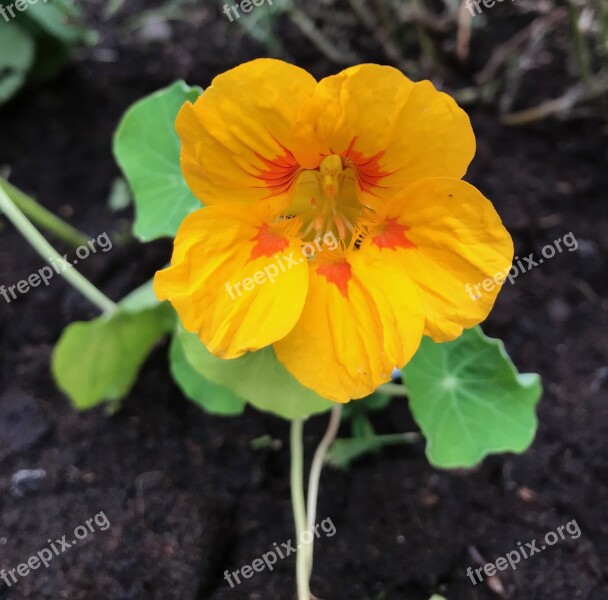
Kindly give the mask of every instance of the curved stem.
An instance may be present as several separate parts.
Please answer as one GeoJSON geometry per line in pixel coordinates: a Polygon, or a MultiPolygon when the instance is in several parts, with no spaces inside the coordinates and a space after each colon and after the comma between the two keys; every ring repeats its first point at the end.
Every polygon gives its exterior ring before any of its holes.
{"type": "Polygon", "coordinates": [[[57,264],[64,267],[60,273],[71,285],[93,304],[105,313],[113,313],[116,309],[117,305],[100,291],[70,264],[66,264],[64,259],[48,242],[17,207],[2,187],[0,185],[0,208],[5,215],[20,232],[37,252],[47,261],[53,260],[57,264]]]}
{"type": "Polygon", "coordinates": [[[41,205],[35,200],[14,186],[4,179],[0,178],[0,186],[6,193],[18,209],[32,221],[42,228],[66,243],[76,248],[76,247],[87,244],[88,238],[81,232],[58,217],[53,213],[41,205]]]}
{"type": "Polygon", "coordinates": [[[336,404],[332,409],[328,428],[315,453],[313,460],[309,477],[307,508],[308,512],[307,530],[312,541],[307,547],[307,560],[309,577],[311,576],[313,567],[314,541],[313,531],[316,524],[316,513],[320,479],[327,452],[329,448],[335,439],[341,422],[342,408],[342,404],[336,404]]]}
{"type": "Polygon", "coordinates": [[[307,520],[303,484],[304,467],[303,462],[303,420],[297,419],[292,421],[290,438],[291,452],[291,492],[298,551],[296,557],[296,568],[298,600],[311,600],[309,585],[310,576],[308,568],[306,547],[303,534],[306,530],[307,520]]]}

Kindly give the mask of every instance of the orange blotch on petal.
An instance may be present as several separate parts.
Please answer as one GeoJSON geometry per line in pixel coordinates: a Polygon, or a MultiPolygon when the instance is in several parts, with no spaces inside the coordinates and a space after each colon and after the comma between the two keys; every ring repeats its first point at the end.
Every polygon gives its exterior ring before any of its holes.
{"type": "Polygon", "coordinates": [[[395,250],[398,248],[412,249],[418,247],[407,237],[406,232],[410,230],[410,227],[398,223],[396,218],[389,218],[381,227],[380,231],[372,236],[372,244],[376,245],[379,249],[388,249],[395,250]]]}
{"type": "Polygon", "coordinates": [[[344,261],[343,262],[333,263],[322,265],[317,269],[317,273],[323,276],[331,283],[335,284],[343,296],[348,299],[348,284],[352,276],[351,270],[351,266],[348,262],[344,261]]]}
{"type": "Polygon", "coordinates": [[[252,250],[250,259],[253,260],[264,256],[268,257],[281,252],[288,248],[290,243],[288,238],[281,234],[274,232],[268,224],[263,224],[258,228],[258,232],[251,240],[257,243],[252,250]]]}

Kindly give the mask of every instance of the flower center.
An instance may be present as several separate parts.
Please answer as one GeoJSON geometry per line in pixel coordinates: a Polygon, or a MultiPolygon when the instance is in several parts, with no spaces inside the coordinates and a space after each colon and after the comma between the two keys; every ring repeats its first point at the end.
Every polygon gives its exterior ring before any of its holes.
{"type": "Polygon", "coordinates": [[[333,154],[325,157],[317,169],[303,170],[299,175],[291,191],[292,197],[288,213],[300,218],[303,224],[303,241],[308,241],[332,232],[348,246],[356,221],[363,208],[357,199],[356,188],[356,175],[352,166],[343,157],[333,154]]]}
{"type": "Polygon", "coordinates": [[[326,195],[329,198],[334,198],[340,189],[344,169],[343,168],[343,162],[341,157],[337,155],[330,155],[325,157],[321,163],[319,169],[321,175],[322,185],[326,195]]]}

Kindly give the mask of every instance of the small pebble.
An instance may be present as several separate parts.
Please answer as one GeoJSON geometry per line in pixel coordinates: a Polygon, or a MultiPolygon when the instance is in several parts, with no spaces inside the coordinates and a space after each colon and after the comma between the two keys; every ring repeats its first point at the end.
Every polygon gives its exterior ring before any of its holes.
{"type": "Polygon", "coordinates": [[[26,492],[32,492],[39,491],[43,485],[47,475],[45,469],[33,469],[31,470],[22,470],[18,471],[11,476],[10,491],[11,495],[16,498],[20,498],[24,496],[26,492]]]}

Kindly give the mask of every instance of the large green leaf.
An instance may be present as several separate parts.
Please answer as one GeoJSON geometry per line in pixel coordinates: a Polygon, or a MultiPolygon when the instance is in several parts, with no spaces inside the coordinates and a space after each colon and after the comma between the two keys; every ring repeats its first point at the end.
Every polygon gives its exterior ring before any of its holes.
{"type": "Polygon", "coordinates": [[[178,334],[188,362],[209,381],[227,387],[259,409],[271,412],[287,419],[302,418],[329,410],[334,403],[320,397],[316,393],[300,384],[277,359],[272,348],[268,347],[258,351],[249,353],[237,359],[225,360],[213,356],[199,340],[196,335],[181,330],[178,334]]]}
{"type": "Polygon", "coordinates": [[[89,322],[76,322],[69,325],[64,331],[55,349],[52,360],[52,371],[58,386],[79,410],[88,409],[105,401],[116,402],[124,398],[133,386],[141,366],[156,342],[174,327],[175,315],[168,305],[160,304],[154,308],[148,308],[138,311],[121,308],[113,314],[102,316],[89,322]]]}
{"type": "Polygon", "coordinates": [[[35,52],[35,46],[32,38],[19,27],[11,23],[5,23],[1,21],[0,27],[0,104],[12,97],[23,84],[29,70],[33,63],[35,52]]]}
{"type": "Polygon", "coordinates": [[[446,468],[473,466],[489,454],[509,451],[520,453],[526,450],[533,440],[537,425],[535,409],[542,392],[539,375],[533,374],[519,374],[507,354],[502,341],[489,338],[478,327],[466,331],[455,341],[439,344],[425,337],[415,356],[402,371],[410,402],[411,411],[427,440],[427,456],[433,465],[446,468]]]}
{"type": "Polygon", "coordinates": [[[181,344],[180,337],[176,334],[172,340],[170,351],[170,367],[173,378],[186,397],[209,413],[226,416],[240,414],[244,411],[246,402],[229,389],[211,382],[206,379],[189,363],[181,344]]]}
{"type": "Polygon", "coordinates": [[[161,237],[174,237],[180,224],[187,215],[202,206],[189,189],[183,177],[180,166],[180,142],[174,127],[175,119],[180,108],[187,101],[194,101],[202,92],[201,88],[189,86],[181,80],[144,98],[133,105],[123,117],[115,135],[113,150],[117,161],[125,175],[134,193],[136,214],[133,232],[143,243],[161,237]]]}

